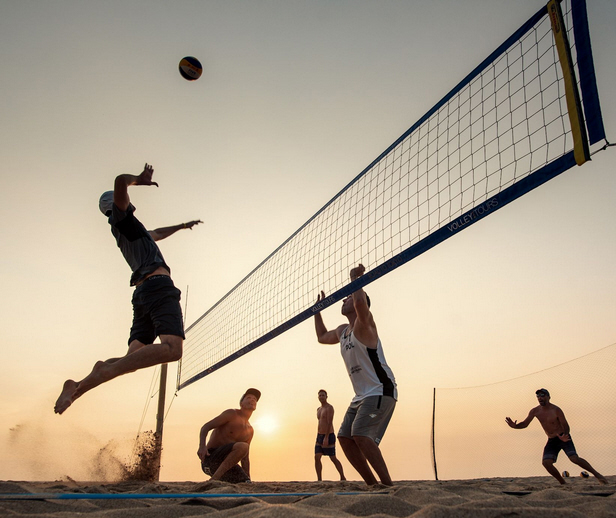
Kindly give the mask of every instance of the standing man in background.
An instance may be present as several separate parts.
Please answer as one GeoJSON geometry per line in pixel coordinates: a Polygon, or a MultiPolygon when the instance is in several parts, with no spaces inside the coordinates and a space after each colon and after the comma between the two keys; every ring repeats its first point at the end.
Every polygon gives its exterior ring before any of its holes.
{"type": "Polygon", "coordinates": [[[326,401],[328,397],[326,391],[322,389],[318,393],[318,398],[321,404],[317,411],[318,427],[315,448],[315,467],[318,481],[322,481],[322,466],[321,457],[324,455],[329,457],[339,473],[341,482],[346,480],[341,463],[337,458],[335,448],[336,437],[333,425],[334,407],[326,401]]]}
{"type": "Polygon", "coordinates": [[[135,207],[131,204],[128,192],[128,186],[159,186],[152,180],[153,168],[146,163],[143,171],[138,175],[123,174],[116,177],[113,191],[104,192],[99,201],[99,209],[107,217],[118,246],[132,271],[130,285],[136,287],[133,296],[133,322],[128,343],[128,350],[125,356],[96,362],[90,374],[80,381],[69,379],[65,382],[54,408],[55,413],[61,414],[78,398],[88,391],[121,375],[152,366],[179,360],[182,355],[184,332],[179,290],[175,287],[170,276],[170,271],[156,243],[182,229],[190,228],[202,222],[198,220],[148,231],[134,215],[135,207]],[[158,335],[161,343],[153,343],[158,335]]]}
{"type": "MultiPolygon", "coordinates": [[[[315,329],[319,343],[328,344],[340,343],[340,350],[355,393],[338,433],[339,442],[347,458],[369,486],[379,483],[369,466],[370,464],[384,485],[393,485],[387,466],[379,448],[380,443],[393,414],[397,398],[397,387],[393,373],[386,362],[374,319],[370,311],[370,302],[365,292],[360,288],[343,301],[341,312],[348,319],[348,323],[328,331],[319,312],[315,314],[315,329]]],[[[360,264],[350,271],[350,280],[354,281],[366,272],[364,266],[360,264]]],[[[325,294],[322,290],[317,302],[325,299],[325,294]]]]}

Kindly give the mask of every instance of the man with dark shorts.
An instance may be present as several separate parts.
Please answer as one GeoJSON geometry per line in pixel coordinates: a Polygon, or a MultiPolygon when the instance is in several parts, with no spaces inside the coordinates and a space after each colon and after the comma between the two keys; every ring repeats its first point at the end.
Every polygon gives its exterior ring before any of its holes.
{"type": "MultiPolygon", "coordinates": [[[[338,433],[339,442],[347,458],[369,486],[379,483],[369,467],[369,463],[385,486],[393,484],[379,446],[393,413],[397,398],[397,387],[393,373],[386,362],[374,319],[370,311],[370,302],[365,292],[360,288],[344,300],[341,311],[350,323],[339,326],[334,330],[328,331],[319,312],[315,314],[315,329],[319,343],[328,344],[340,343],[340,350],[355,393],[338,433]]],[[[352,282],[364,274],[365,268],[361,264],[351,270],[350,276],[352,282]]],[[[325,294],[322,290],[317,302],[325,299],[325,294]]]]}
{"type": "Polygon", "coordinates": [[[197,454],[201,462],[202,470],[213,479],[233,483],[250,482],[250,471],[249,450],[254,431],[248,420],[256,409],[261,394],[259,390],[250,387],[240,399],[240,409],[228,409],[215,418],[204,424],[200,430],[199,445],[197,454]],[[211,437],[207,441],[207,434],[212,431],[211,437]]]}
{"type": "Polygon", "coordinates": [[[133,322],[128,343],[129,347],[125,356],[96,362],[90,374],[80,381],[67,380],[54,407],[55,413],[61,414],[80,396],[99,385],[124,374],[155,365],[175,361],[181,359],[184,336],[182,313],[180,303],[180,292],[174,285],[170,276],[170,270],[155,242],[165,238],[182,229],[190,229],[202,221],[197,220],[151,231],[147,231],[141,222],[134,216],[135,208],[130,201],[127,188],[134,185],[159,186],[152,180],[153,168],[146,163],[143,171],[138,175],[123,174],[116,177],[113,191],[104,192],[99,201],[99,209],[107,217],[118,246],[132,270],[130,285],[136,287],[133,297],[133,322]],[[160,343],[153,343],[158,335],[160,343]]]}
{"type": "Polygon", "coordinates": [[[322,389],[318,393],[318,398],[321,404],[317,411],[318,426],[315,447],[315,467],[318,481],[322,481],[322,466],[321,457],[324,455],[329,457],[339,473],[341,481],[346,480],[341,463],[336,456],[335,444],[336,440],[333,424],[334,408],[327,400],[328,396],[326,391],[322,389]]]}
{"type": "Polygon", "coordinates": [[[519,423],[506,416],[506,422],[512,429],[525,429],[536,416],[548,437],[547,443],[544,449],[542,464],[548,472],[562,484],[566,483],[564,479],[554,465],[560,451],[563,450],[567,455],[570,461],[593,474],[603,485],[608,483],[604,476],[598,472],[584,459],[578,456],[570,434],[570,428],[562,410],[550,402],[550,395],[547,389],[541,388],[536,391],[536,397],[540,405],[531,409],[526,419],[519,423]]]}

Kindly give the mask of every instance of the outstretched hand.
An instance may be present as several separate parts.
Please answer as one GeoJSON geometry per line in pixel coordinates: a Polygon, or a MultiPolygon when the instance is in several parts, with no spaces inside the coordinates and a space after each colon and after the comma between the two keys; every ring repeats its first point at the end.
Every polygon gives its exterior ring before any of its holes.
{"type": "Polygon", "coordinates": [[[317,303],[326,298],[323,290],[321,290],[321,291],[317,298],[317,303]]]}
{"type": "Polygon", "coordinates": [[[517,420],[515,421],[513,421],[510,417],[506,417],[506,422],[510,427],[515,428],[517,424],[517,420]]]}
{"type": "Polygon", "coordinates": [[[365,273],[365,267],[360,263],[358,266],[351,269],[350,274],[351,281],[354,281],[365,273]]]}
{"type": "Polygon", "coordinates": [[[146,163],[142,172],[137,178],[135,185],[153,185],[159,187],[157,183],[152,181],[152,176],[154,171],[152,166],[146,163]]]}
{"type": "Polygon", "coordinates": [[[192,230],[192,227],[198,224],[203,223],[203,221],[199,220],[195,220],[185,223],[184,224],[184,228],[187,228],[192,230]]]}

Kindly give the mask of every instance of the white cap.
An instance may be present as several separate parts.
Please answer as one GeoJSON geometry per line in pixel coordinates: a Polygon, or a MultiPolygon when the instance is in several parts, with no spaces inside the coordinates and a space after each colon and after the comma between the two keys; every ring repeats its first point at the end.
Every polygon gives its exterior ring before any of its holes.
{"type": "Polygon", "coordinates": [[[107,213],[112,210],[113,202],[113,191],[107,191],[102,194],[99,201],[99,208],[103,214],[107,216],[107,213]]]}

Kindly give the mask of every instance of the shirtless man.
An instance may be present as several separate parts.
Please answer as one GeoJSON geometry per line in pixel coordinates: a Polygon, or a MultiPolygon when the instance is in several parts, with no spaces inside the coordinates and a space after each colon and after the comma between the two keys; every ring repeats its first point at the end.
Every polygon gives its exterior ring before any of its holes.
{"type": "Polygon", "coordinates": [[[134,316],[128,344],[128,350],[125,356],[96,362],[90,374],[80,381],[66,380],[54,408],[55,413],[61,414],[78,398],[88,391],[121,375],[152,366],[179,360],[182,355],[184,332],[179,290],[174,285],[170,275],[170,270],[155,242],[163,239],[182,229],[189,229],[202,222],[198,220],[148,231],[134,215],[135,209],[129,199],[128,186],[159,186],[152,181],[153,167],[146,163],[144,169],[139,175],[123,174],[116,177],[113,191],[104,192],[99,201],[99,209],[107,217],[118,246],[132,270],[130,285],[136,287],[132,300],[134,316]],[[160,343],[153,343],[158,335],[160,343]]]}
{"type": "MultiPolygon", "coordinates": [[[[384,485],[393,485],[388,469],[379,447],[381,441],[395,409],[397,397],[397,387],[393,373],[385,359],[383,349],[370,308],[370,302],[364,290],[360,288],[343,300],[341,312],[348,322],[328,331],[320,312],[315,314],[315,329],[318,341],[323,344],[340,344],[340,350],[348,372],[355,394],[348,408],[338,433],[338,440],[348,460],[368,485],[376,485],[378,481],[370,467],[372,467],[384,485]]],[[[365,273],[365,267],[360,264],[350,270],[350,280],[354,281],[365,273]]],[[[322,290],[316,302],[326,299],[325,294],[322,290]]]]}
{"type": "Polygon", "coordinates": [[[536,416],[548,437],[548,440],[543,453],[543,465],[548,472],[562,484],[566,483],[564,479],[554,465],[560,451],[564,450],[570,461],[593,474],[603,485],[608,483],[604,476],[598,472],[584,459],[578,456],[571,438],[569,425],[562,410],[557,406],[550,403],[550,395],[547,389],[541,388],[536,391],[536,397],[540,405],[531,409],[526,419],[519,423],[506,416],[506,422],[512,429],[525,429],[536,416]]]}
{"type": "Polygon", "coordinates": [[[261,394],[259,390],[250,387],[240,399],[240,409],[227,409],[217,417],[204,424],[200,432],[199,446],[197,454],[201,462],[204,473],[211,476],[211,480],[220,480],[233,483],[250,482],[250,473],[249,450],[254,431],[249,422],[249,418],[255,410],[261,394]],[[207,441],[207,434],[212,431],[209,441],[207,441]]]}
{"type": "Polygon", "coordinates": [[[322,455],[329,456],[340,475],[340,481],[346,480],[341,463],[336,456],[335,448],[336,436],[334,432],[333,422],[334,410],[333,406],[327,402],[327,392],[322,389],[318,393],[318,398],[321,404],[317,411],[318,427],[315,448],[315,467],[318,481],[322,481],[322,464],[321,459],[322,455]]]}

